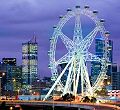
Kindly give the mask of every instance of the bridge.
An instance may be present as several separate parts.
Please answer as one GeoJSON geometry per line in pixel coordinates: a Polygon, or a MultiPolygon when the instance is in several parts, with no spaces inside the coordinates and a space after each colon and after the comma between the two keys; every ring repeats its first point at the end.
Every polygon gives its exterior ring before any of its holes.
{"type": "Polygon", "coordinates": [[[74,102],[57,101],[37,101],[33,100],[27,101],[15,100],[0,100],[0,104],[1,103],[4,101],[6,102],[6,105],[14,106],[15,105],[29,106],[34,107],[41,107],[39,108],[48,107],[52,107],[57,108],[57,107],[76,108],[76,110],[86,109],[89,110],[101,110],[102,107],[102,110],[120,110],[120,107],[119,107],[115,105],[105,104],[98,103],[100,104],[92,103],[88,103],[74,102]]]}

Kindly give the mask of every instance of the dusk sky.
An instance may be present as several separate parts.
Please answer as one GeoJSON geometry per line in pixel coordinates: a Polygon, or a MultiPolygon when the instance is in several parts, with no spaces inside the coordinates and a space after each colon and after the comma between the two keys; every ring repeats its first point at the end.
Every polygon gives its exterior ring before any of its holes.
{"type": "MultiPolygon", "coordinates": [[[[73,9],[76,5],[80,5],[83,9],[84,5],[89,5],[92,11],[93,10],[98,10],[99,12],[99,18],[104,18],[106,22],[105,23],[105,28],[111,33],[110,38],[113,42],[114,47],[113,51],[113,55],[114,63],[116,63],[120,64],[120,1],[118,0],[0,0],[0,60],[4,57],[16,57],[17,59],[18,65],[21,65],[22,61],[22,43],[29,41],[32,38],[34,31],[37,38],[37,40],[39,47],[39,55],[38,53],[39,60],[38,65],[39,63],[39,73],[40,77],[46,76],[50,76],[51,74],[49,68],[48,70],[48,66],[49,58],[47,52],[48,51],[50,46],[49,39],[52,35],[53,31],[52,27],[58,23],[60,14],[61,15],[65,15],[66,13],[66,9],[69,8],[73,9]]],[[[61,52],[62,49],[58,50],[61,52]]]]}

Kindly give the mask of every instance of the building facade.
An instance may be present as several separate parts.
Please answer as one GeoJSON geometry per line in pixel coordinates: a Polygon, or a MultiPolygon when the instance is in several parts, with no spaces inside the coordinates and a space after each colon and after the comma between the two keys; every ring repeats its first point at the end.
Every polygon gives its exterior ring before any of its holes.
{"type": "MultiPolygon", "coordinates": [[[[95,41],[95,53],[97,57],[102,58],[104,54],[105,50],[104,52],[105,48],[105,44],[103,39],[101,38],[96,38],[95,41]]],[[[91,63],[91,81],[93,85],[96,80],[101,70],[101,63],[94,61],[91,63]]],[[[113,60],[113,56],[112,58],[113,54],[113,43],[110,39],[109,42],[108,55],[109,63],[111,63],[112,65],[113,60]]],[[[108,66],[107,75],[111,77],[112,70],[111,67],[112,69],[111,65],[108,66]]]]}
{"type": "Polygon", "coordinates": [[[120,90],[120,73],[117,68],[117,64],[113,64],[112,67],[112,78],[111,76],[112,84],[112,90],[120,90]]]}
{"type": "Polygon", "coordinates": [[[5,73],[5,75],[6,76],[2,77],[1,83],[2,91],[2,95],[10,95],[8,96],[12,95],[10,96],[15,95],[19,90],[20,92],[22,81],[21,77],[22,75],[22,70],[21,66],[18,66],[16,65],[17,61],[16,63],[16,58],[3,58],[1,63],[0,64],[0,72],[5,73]]]}
{"type": "Polygon", "coordinates": [[[23,89],[24,91],[28,91],[28,90],[32,89],[32,85],[34,81],[35,82],[37,80],[38,66],[38,45],[36,41],[36,39],[34,36],[33,39],[27,42],[22,44],[22,73],[23,85],[23,89]]]}

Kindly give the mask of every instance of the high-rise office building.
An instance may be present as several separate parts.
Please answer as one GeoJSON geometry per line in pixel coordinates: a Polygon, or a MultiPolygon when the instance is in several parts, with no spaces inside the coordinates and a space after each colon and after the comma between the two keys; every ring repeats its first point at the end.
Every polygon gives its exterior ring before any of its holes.
{"type": "Polygon", "coordinates": [[[6,79],[6,71],[4,66],[3,68],[3,64],[4,63],[0,62],[0,95],[4,95],[2,94],[5,89],[6,79]]]}
{"type": "Polygon", "coordinates": [[[10,95],[14,95],[18,92],[17,91],[21,89],[22,79],[21,80],[22,76],[21,78],[22,74],[22,70],[21,66],[17,66],[16,63],[16,58],[3,58],[1,63],[0,64],[0,72],[5,73],[5,75],[2,79],[1,85],[2,87],[2,95],[7,95],[5,94],[10,95]]]}
{"type": "Polygon", "coordinates": [[[112,82],[112,90],[120,90],[120,71],[118,71],[117,66],[117,64],[113,64],[112,67],[112,74],[111,78],[112,82]]]}
{"type": "Polygon", "coordinates": [[[36,37],[34,35],[33,39],[32,39],[29,41],[25,43],[22,43],[22,72],[23,86],[23,90],[25,91],[27,91],[33,88],[32,87],[33,82],[37,80],[38,66],[38,45],[36,41],[36,37]]]}
{"type": "MultiPolygon", "coordinates": [[[[96,38],[95,41],[95,52],[96,56],[99,56],[97,57],[102,58],[104,54],[105,50],[104,52],[105,48],[105,44],[103,39],[101,38],[96,38]]],[[[101,63],[94,61],[91,63],[91,81],[93,85],[96,80],[101,70],[101,63]]],[[[109,62],[112,63],[113,59],[112,57],[113,43],[110,39],[109,41],[108,54],[109,62]]],[[[111,65],[108,66],[107,75],[110,76],[111,76],[111,71],[112,73],[111,69],[111,65]]]]}
{"type": "Polygon", "coordinates": [[[6,76],[7,82],[5,86],[5,90],[7,91],[11,91],[16,92],[21,89],[22,79],[21,75],[22,77],[22,70],[21,66],[7,66],[6,71],[6,76]]]}

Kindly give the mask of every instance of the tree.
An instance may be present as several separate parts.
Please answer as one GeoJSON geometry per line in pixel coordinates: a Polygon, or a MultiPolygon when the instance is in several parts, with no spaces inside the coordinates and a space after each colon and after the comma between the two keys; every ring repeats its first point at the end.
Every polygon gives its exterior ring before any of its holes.
{"type": "Polygon", "coordinates": [[[90,102],[90,98],[87,96],[85,96],[82,101],[85,102],[90,102]]]}
{"type": "Polygon", "coordinates": [[[71,94],[67,93],[63,96],[62,97],[63,101],[71,101],[75,100],[75,96],[74,96],[70,93],[71,94]]]}
{"type": "Polygon", "coordinates": [[[92,97],[90,101],[90,102],[95,103],[96,103],[97,99],[94,97],[92,97]]]}

